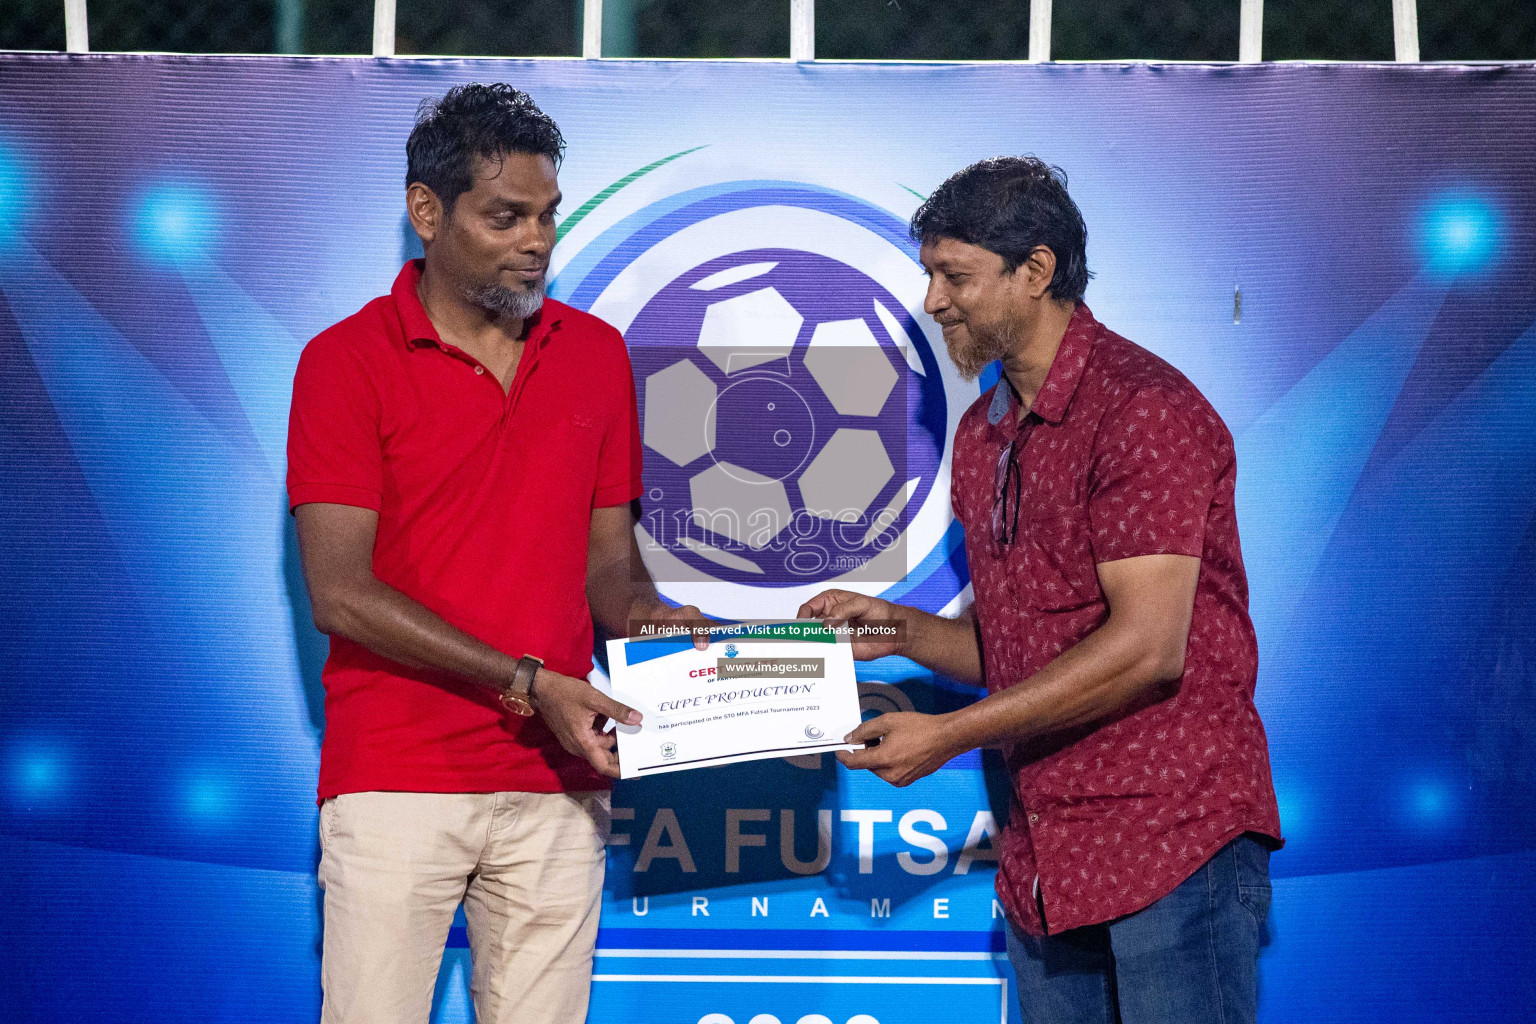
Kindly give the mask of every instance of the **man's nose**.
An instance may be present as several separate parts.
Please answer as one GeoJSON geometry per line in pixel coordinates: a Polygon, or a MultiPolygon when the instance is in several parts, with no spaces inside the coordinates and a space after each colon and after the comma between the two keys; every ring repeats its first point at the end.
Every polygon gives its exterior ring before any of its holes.
{"type": "Polygon", "coordinates": [[[536,226],[522,232],[518,242],[518,249],[525,253],[541,255],[548,255],[552,250],[554,242],[553,233],[545,231],[536,226]]]}
{"type": "Polygon", "coordinates": [[[938,280],[930,280],[925,293],[924,310],[928,315],[933,316],[949,306],[949,301],[940,288],[938,280]]]}

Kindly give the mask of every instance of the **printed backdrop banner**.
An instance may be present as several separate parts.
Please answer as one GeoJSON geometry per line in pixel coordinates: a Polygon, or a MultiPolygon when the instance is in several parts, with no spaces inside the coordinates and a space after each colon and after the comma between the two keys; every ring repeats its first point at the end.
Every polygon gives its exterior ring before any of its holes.
{"type": "MultiPolygon", "coordinates": [[[[948,439],[979,385],[958,379],[922,306],[924,280],[905,226],[920,199],[957,168],[989,155],[1032,153],[1064,168],[1089,226],[1090,303],[1101,321],[1179,365],[1212,400],[1238,440],[1240,521],[1263,660],[1259,685],[1288,845],[1278,856],[1260,992],[1267,1021],[1515,1020],[1535,1005],[1536,703],[1536,67],[1074,66],[398,60],[12,55],[0,57],[0,740],[0,998],[6,1020],[305,1021],[318,1013],[316,782],[324,640],[312,627],[284,493],[286,415],[294,364],[305,340],[383,291],[418,245],[403,215],[404,143],[420,101],[464,81],[508,81],[530,91],[570,141],[551,294],[616,323],[629,339],[646,426],[646,555],[667,596],[721,617],[790,616],[804,596],[841,582],[939,613],[969,599],[962,537],[948,510],[948,439]]],[[[617,786],[591,1019],[612,1024],[906,1024],[1017,1019],[991,884],[1008,785],[990,756],[972,753],[900,791],[818,755],[668,775],[617,786]]],[[[860,667],[864,711],[957,708],[976,693],[896,658],[860,667]]],[[[471,1020],[462,917],[450,936],[433,1017],[471,1020]]]]}

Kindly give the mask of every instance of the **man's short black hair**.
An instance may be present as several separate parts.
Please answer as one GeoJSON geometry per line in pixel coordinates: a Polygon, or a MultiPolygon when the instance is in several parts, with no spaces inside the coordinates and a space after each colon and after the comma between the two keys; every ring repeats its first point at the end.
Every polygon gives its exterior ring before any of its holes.
{"type": "Polygon", "coordinates": [[[1048,292],[1059,301],[1081,301],[1091,274],[1086,264],[1086,226],[1080,211],[1067,192],[1065,172],[1034,157],[996,157],[980,161],[952,175],[918,208],[911,221],[911,236],[920,243],[947,238],[982,247],[1002,257],[1007,273],[1013,273],[1036,247],[1047,246],[1056,256],[1056,268],[1048,292]]]}
{"type": "Polygon", "coordinates": [[[476,158],[494,161],[511,152],[548,156],[558,168],[566,145],[556,123],[536,105],[527,93],[507,85],[474,83],[453,87],[442,98],[422,101],[414,128],[407,142],[407,186],[420,181],[440,198],[446,210],[451,210],[457,198],[471,189],[476,158]]]}

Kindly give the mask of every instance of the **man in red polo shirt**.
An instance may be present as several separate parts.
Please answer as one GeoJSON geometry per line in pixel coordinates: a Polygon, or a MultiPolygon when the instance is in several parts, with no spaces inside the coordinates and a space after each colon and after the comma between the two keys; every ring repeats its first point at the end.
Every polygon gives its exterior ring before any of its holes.
{"type": "Polygon", "coordinates": [[[843,591],[826,591],[801,608],[802,616],[905,622],[903,643],[857,643],[861,659],[899,652],[950,678],[985,683],[989,696],[950,715],[888,714],[863,724],[848,739],[877,745],[838,756],[901,787],[927,775],[967,749],[1004,746],[1015,797],[1002,842],[997,888],[1009,921],[1008,946],[1026,1023],[1240,1024],[1256,1017],[1256,961],[1270,897],[1268,858],[1280,835],[1264,731],[1253,702],[1258,659],[1234,510],[1233,439],[1211,405],[1177,369],[1099,324],[1081,299],[1087,283],[1086,228],[1060,171],[1031,158],[998,158],[970,166],[945,182],[914,215],[912,230],[931,280],[924,308],[940,323],[950,355],[967,380],[1001,359],[1003,378],[962,416],[953,447],[952,502],[964,530],[975,603],[950,620],[843,591]]]}
{"type": "Polygon", "coordinates": [[[454,910],[465,905],[478,1022],[577,1022],[585,1019],[603,873],[608,778],[618,775],[613,740],[601,730],[607,717],[636,723],[639,716],[591,687],[593,620],[618,636],[632,617],[695,621],[698,610],[665,608],[640,562],[629,505],[642,488],[635,391],[624,343],[617,330],[542,294],[560,196],[555,173],[565,145],[556,126],[525,94],[504,85],[468,85],[424,106],[407,144],[407,210],[426,256],[403,267],[391,291],[308,343],[296,372],[290,422],[288,485],[316,626],[331,637],[319,786],[324,914],[323,1021],[425,1024],[454,910]]]}

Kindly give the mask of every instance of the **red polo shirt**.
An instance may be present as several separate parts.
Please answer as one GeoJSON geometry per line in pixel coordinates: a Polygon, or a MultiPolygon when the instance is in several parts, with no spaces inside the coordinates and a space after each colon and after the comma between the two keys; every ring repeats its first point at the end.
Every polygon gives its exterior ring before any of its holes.
{"type": "Polygon", "coordinates": [[[1133,913],[1171,892],[1224,844],[1245,831],[1280,837],[1264,730],[1254,705],[1257,653],[1234,509],[1235,458],[1231,434],[1201,393],[1173,367],[1104,327],[1079,303],[1032,410],[1019,424],[1016,396],[1005,378],[967,411],[956,430],[951,497],[964,528],[988,690],[999,691],[1027,679],[1103,624],[1109,612],[1094,569],[1097,563],[1166,552],[1202,559],[1183,676],[1101,723],[1019,744],[1007,752],[1015,796],[1002,844],[996,887],[1011,921],[1038,935],[1043,929],[1036,892],[1051,934],[1133,913]],[[995,466],[1010,439],[1016,439],[1023,490],[1016,539],[995,558],[989,549],[995,466]]]}
{"type": "MultiPolygon", "coordinates": [[[[314,501],[370,508],[379,514],[373,564],[375,575],[463,631],[510,655],[535,654],[555,671],[583,678],[592,668],[593,631],[585,591],[590,509],[631,502],[641,491],[641,455],[634,386],[624,341],[615,329],[587,314],[548,299],[531,325],[514,381],[505,393],[494,375],[466,353],[441,341],[417,295],[421,263],[406,263],[390,292],[316,337],[303,349],[294,384],[288,444],[288,489],[291,508],[314,501]]],[[[607,788],[609,782],[560,747],[539,716],[526,719],[505,712],[493,694],[445,674],[408,668],[335,635],[322,674],[327,698],[318,796],[370,790],[430,792],[557,791],[607,788]]]]}

